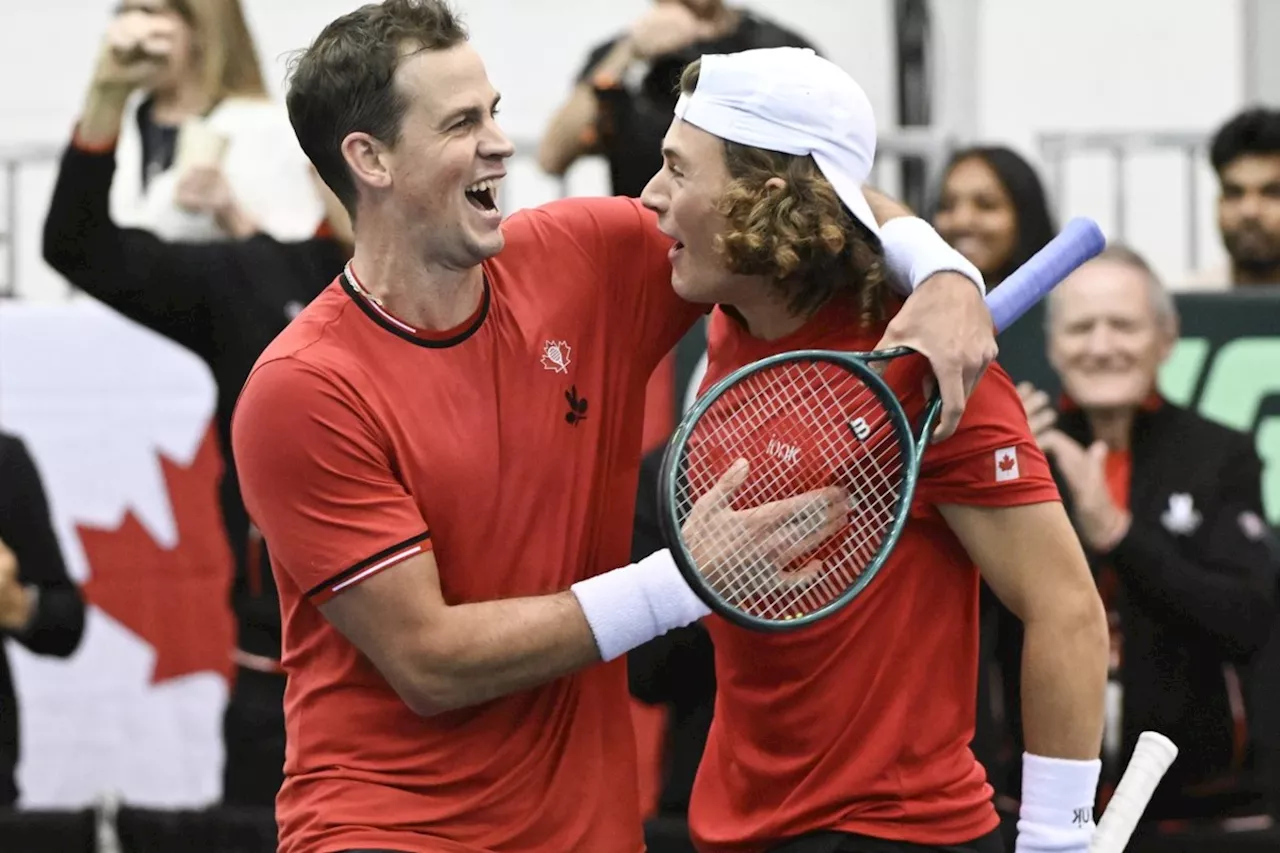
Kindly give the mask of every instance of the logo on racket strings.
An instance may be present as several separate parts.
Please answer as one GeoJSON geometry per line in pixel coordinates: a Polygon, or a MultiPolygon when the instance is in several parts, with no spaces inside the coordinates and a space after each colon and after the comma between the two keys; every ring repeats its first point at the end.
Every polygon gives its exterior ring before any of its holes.
{"type": "Polygon", "coordinates": [[[799,461],[800,448],[794,445],[788,444],[775,438],[769,440],[767,448],[767,453],[772,456],[787,464],[794,464],[799,461]]]}
{"type": "Polygon", "coordinates": [[[871,431],[871,427],[863,417],[858,417],[848,423],[848,425],[855,437],[860,441],[865,441],[870,435],[871,431]]]}

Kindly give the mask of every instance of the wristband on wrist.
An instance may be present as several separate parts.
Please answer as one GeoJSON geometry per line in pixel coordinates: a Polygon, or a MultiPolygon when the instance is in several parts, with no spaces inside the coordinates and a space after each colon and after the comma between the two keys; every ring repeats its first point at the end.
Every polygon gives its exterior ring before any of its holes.
{"type": "Polygon", "coordinates": [[[595,638],[602,660],[610,661],[638,646],[673,629],[691,624],[711,612],[686,583],[667,549],[663,549],[633,564],[612,570],[572,585],[571,590],[577,598],[595,638]]]}
{"type": "Polygon", "coordinates": [[[970,261],[946,242],[927,221],[920,218],[903,216],[892,219],[880,227],[880,239],[885,252],[887,265],[900,292],[906,296],[932,275],[944,271],[952,271],[971,279],[985,297],[986,291],[983,275],[970,261]]]}
{"type": "Polygon", "coordinates": [[[1093,813],[1101,764],[1100,760],[1076,760],[1047,757],[1023,753],[1022,794],[1016,847],[1017,853],[1030,853],[1034,851],[1086,851],[1095,829],[1093,813]]]}

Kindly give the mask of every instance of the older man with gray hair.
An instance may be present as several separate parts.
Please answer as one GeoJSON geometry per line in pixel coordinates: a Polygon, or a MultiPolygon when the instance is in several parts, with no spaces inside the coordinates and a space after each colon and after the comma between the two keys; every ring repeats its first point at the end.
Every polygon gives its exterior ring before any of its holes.
{"type": "MultiPolygon", "coordinates": [[[[1267,640],[1276,614],[1277,571],[1264,541],[1259,458],[1249,437],[1163,399],[1157,388],[1158,372],[1179,338],[1175,303],[1144,259],[1131,249],[1113,246],[1072,275],[1051,294],[1046,311],[1049,360],[1065,391],[1057,403],[1025,382],[1019,388],[1033,433],[1051,461],[1108,610],[1112,638],[1102,790],[1114,783],[1142,730],[1157,729],[1179,744],[1182,752],[1147,813],[1148,819],[1216,817],[1258,809],[1247,774],[1249,731],[1242,684],[1247,665],[1267,640]]],[[[1017,659],[1004,661],[1009,721],[1017,725],[1017,659]]],[[[1017,654],[1017,627],[1011,618],[1001,647],[1017,654]]]]}

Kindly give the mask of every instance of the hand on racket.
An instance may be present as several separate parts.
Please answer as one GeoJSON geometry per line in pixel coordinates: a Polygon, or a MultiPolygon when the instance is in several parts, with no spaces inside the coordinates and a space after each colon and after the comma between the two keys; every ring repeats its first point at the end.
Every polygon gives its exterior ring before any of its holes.
{"type": "Polygon", "coordinates": [[[705,581],[727,600],[738,601],[756,594],[776,595],[786,590],[800,588],[815,578],[822,564],[814,560],[791,569],[792,564],[836,534],[848,520],[849,494],[841,487],[829,487],[736,511],[732,505],[735,495],[748,476],[750,466],[746,460],[739,460],[693,504],[682,529],[682,537],[705,581]],[[749,572],[738,571],[745,562],[752,566],[749,572]]]}
{"type": "MultiPolygon", "coordinates": [[[[738,369],[711,388],[684,416],[668,447],[660,475],[660,517],[671,552],[686,581],[711,610],[744,627],[769,631],[799,627],[838,611],[866,587],[891,552],[907,520],[923,453],[941,410],[941,400],[934,395],[914,431],[895,393],[872,365],[914,353],[910,348],[862,353],[810,350],[777,354],[738,369]],[[834,486],[850,495],[841,518],[832,520],[815,509],[819,493],[834,486]]],[[[998,331],[1008,327],[1073,270],[1102,250],[1105,240],[1094,222],[1077,219],[987,296],[987,307],[998,331]]]]}
{"type": "Polygon", "coordinates": [[[986,367],[995,359],[998,351],[990,311],[978,288],[967,277],[954,272],[942,271],[923,281],[889,324],[875,350],[881,351],[904,347],[919,353],[929,361],[941,400],[940,416],[931,440],[940,441],[952,435],[957,428],[967,400],[986,367]]]}

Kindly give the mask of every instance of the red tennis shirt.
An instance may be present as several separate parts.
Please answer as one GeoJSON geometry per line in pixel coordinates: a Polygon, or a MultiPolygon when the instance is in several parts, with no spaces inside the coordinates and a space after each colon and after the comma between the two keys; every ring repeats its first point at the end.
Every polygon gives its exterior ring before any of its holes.
{"type": "MultiPolygon", "coordinates": [[[[999,825],[986,775],[968,747],[974,732],[977,688],[979,572],[935,508],[941,503],[999,507],[1060,500],[1047,463],[1031,436],[1019,398],[1008,375],[993,364],[974,389],[956,435],[927,449],[909,520],[893,554],[863,593],[836,615],[791,633],[771,634],[747,631],[713,615],[706,620],[715,648],[718,688],[714,719],[692,796],[689,818],[697,847],[707,853],[757,853],[788,838],[819,830],[834,830],[926,845],[956,844],[983,836],[999,825]]],[[[752,338],[738,322],[717,308],[709,325],[709,362],[704,389],[736,368],[769,354],[808,348],[862,351],[874,349],[884,327],[860,333],[857,310],[833,303],[793,335],[769,343],[752,338]]],[[[913,356],[894,362],[885,376],[914,423],[924,407],[925,358],[913,356]]]]}
{"type": "Polygon", "coordinates": [[[234,454],[247,507],[268,545],[282,606],[288,752],[277,807],[281,853],[323,853],[350,848],[384,848],[451,853],[572,851],[635,853],[642,848],[635,759],[624,659],[598,666],[534,689],[428,719],[413,714],[366,658],[326,621],[316,605],[428,548],[434,552],[444,597],[450,604],[553,593],[628,562],[647,379],[702,310],[681,301],[670,288],[669,241],[657,232],[653,215],[628,199],[575,199],[513,214],[504,225],[506,248],[483,266],[486,290],[475,315],[453,330],[426,334],[387,314],[340,277],[262,353],[240,397],[233,424],[234,454]]]}

